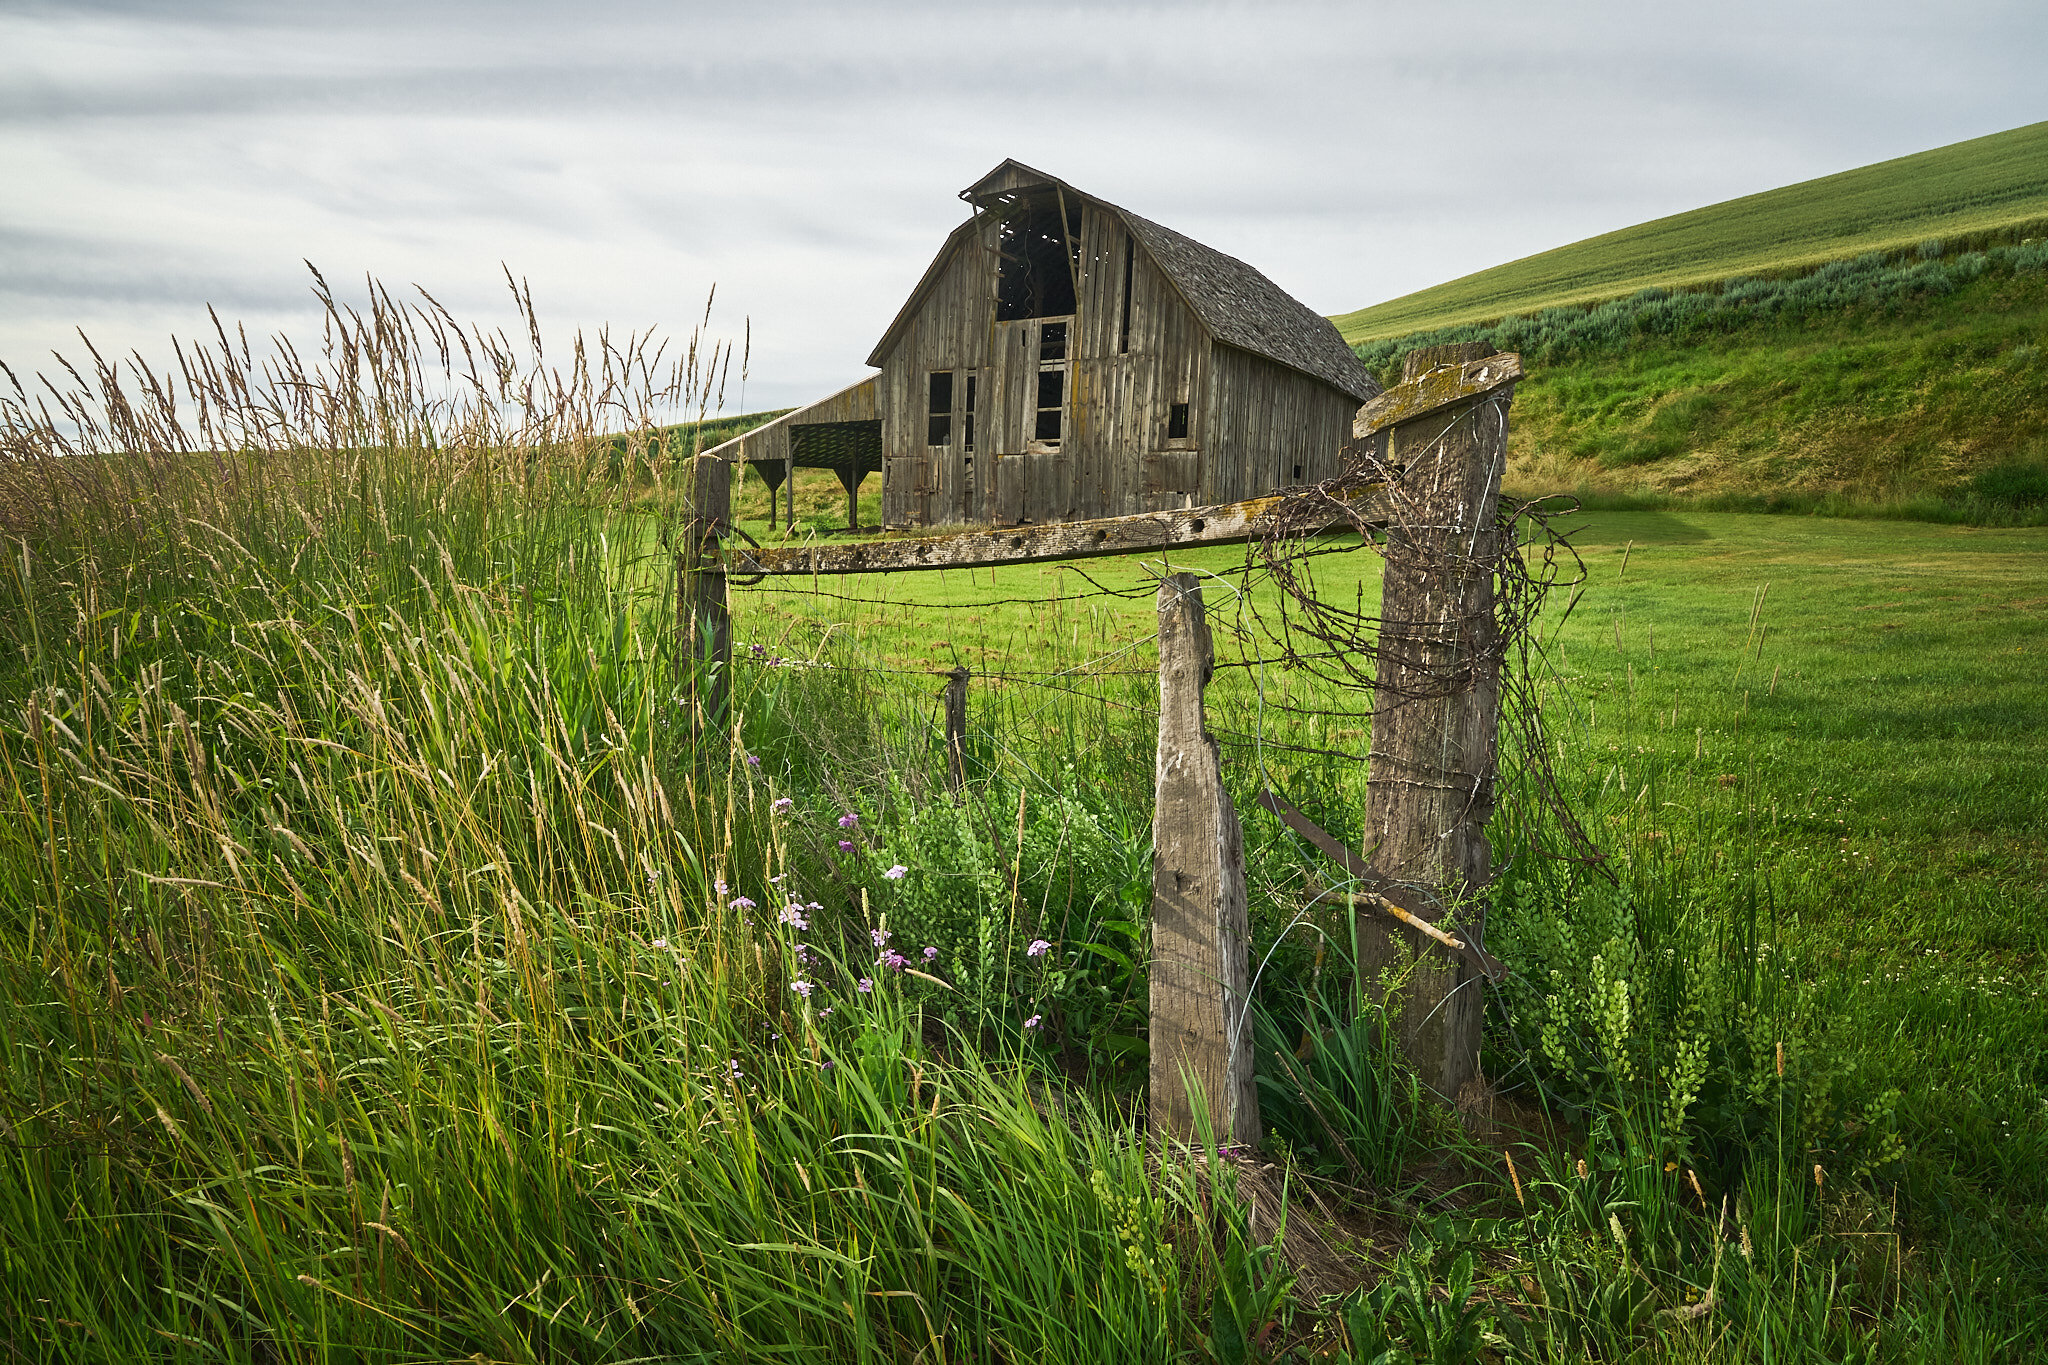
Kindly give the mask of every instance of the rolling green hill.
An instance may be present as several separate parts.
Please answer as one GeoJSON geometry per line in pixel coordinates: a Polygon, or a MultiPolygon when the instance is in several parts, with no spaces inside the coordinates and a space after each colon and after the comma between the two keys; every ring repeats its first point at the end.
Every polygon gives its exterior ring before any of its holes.
{"type": "Polygon", "coordinates": [[[1356,343],[1564,305],[1617,298],[1643,288],[1696,286],[1736,276],[1785,273],[1870,251],[1897,251],[1938,236],[1955,248],[1983,240],[2011,240],[2036,223],[2048,234],[2048,121],[1661,218],[1544,252],[1332,319],[1347,340],[1356,343]]]}

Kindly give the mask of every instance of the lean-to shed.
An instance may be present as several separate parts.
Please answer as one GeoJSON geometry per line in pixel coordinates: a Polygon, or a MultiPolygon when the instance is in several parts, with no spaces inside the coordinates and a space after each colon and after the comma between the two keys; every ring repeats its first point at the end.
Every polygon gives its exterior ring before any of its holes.
{"type": "Polygon", "coordinates": [[[880,469],[885,526],[1041,523],[1231,501],[1333,476],[1357,407],[1381,390],[1330,324],[1252,267],[1015,161],[1005,161],[961,194],[973,213],[950,236],[868,359],[881,373],[717,449],[719,453],[781,472],[791,467],[835,467],[852,496],[864,474],[880,469]]]}

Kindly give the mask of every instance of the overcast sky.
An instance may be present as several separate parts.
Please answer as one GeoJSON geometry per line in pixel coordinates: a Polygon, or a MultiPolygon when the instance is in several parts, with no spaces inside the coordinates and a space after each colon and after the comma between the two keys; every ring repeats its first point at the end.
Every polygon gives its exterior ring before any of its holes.
{"type": "Polygon", "coordinates": [[[527,278],[550,334],[603,325],[688,332],[717,283],[715,330],[753,322],[747,409],[795,404],[865,375],[865,356],[964,209],[956,192],[1008,155],[1255,264],[1319,312],[1344,312],[1488,266],[1649,218],[2048,118],[2048,4],[1913,0],[1727,5],[1489,3],[1164,5],[780,4],[279,3],[31,4],[0,3],[0,359],[35,370],[84,329],[105,346],[168,358],[168,337],[205,331],[207,303],[261,331],[306,332],[312,314],[303,257],[334,278],[423,284],[464,317],[509,321],[498,263],[527,278]]]}

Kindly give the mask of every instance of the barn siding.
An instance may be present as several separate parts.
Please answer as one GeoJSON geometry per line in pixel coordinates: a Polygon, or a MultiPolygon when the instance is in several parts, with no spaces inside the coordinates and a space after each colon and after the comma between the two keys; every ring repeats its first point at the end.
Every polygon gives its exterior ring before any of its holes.
{"type": "Polygon", "coordinates": [[[1209,428],[1214,437],[1209,449],[1202,500],[1220,502],[1260,496],[1285,487],[1322,481],[1338,473],[1338,455],[1356,410],[1355,400],[1306,375],[1232,346],[1214,347],[1216,380],[1210,399],[1209,428]]]}
{"type": "MultiPolygon", "coordinates": [[[[1233,500],[1332,475],[1357,402],[1326,383],[1273,361],[1215,342],[1178,290],[1114,209],[1071,194],[1081,209],[1075,311],[1069,322],[1064,438],[1055,449],[1034,441],[1041,319],[996,322],[995,221],[956,234],[909,317],[898,319],[876,383],[876,404],[884,421],[884,524],[895,527],[963,522],[1049,522],[1233,500]],[[935,369],[954,373],[954,409],[948,446],[926,444],[927,375],[935,369]],[[976,451],[964,451],[964,396],[969,375],[977,379],[976,451]],[[1125,254],[1132,261],[1129,345],[1122,348],[1125,254]],[[1189,404],[1189,432],[1178,440],[1167,437],[1172,406],[1189,404]]],[[[1012,189],[1041,182],[1014,166],[976,189],[1012,189]]]]}

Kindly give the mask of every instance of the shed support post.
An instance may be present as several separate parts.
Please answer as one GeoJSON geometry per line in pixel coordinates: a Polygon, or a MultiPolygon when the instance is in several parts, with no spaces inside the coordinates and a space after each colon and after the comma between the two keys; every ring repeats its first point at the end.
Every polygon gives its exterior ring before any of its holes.
{"type": "Polygon", "coordinates": [[[858,489],[865,476],[856,466],[835,470],[847,493],[848,501],[848,530],[855,531],[859,530],[858,499],[858,489]]]}
{"type": "Polygon", "coordinates": [[[967,688],[970,672],[963,666],[957,666],[950,672],[948,684],[944,690],[945,738],[949,789],[956,794],[963,790],[965,778],[964,759],[967,707],[967,688]]]}
{"type": "MultiPolygon", "coordinates": [[[[1494,810],[1501,655],[1491,564],[1498,547],[1496,508],[1505,457],[1510,384],[1405,420],[1388,430],[1387,465],[1400,470],[1387,540],[1363,853],[1374,874],[1417,892],[1431,919],[1483,944],[1485,890],[1492,871],[1484,826],[1494,810]]],[[[1361,980],[1369,985],[1408,972],[1397,1006],[1399,1040],[1424,1084],[1475,1122],[1483,1122],[1489,1092],[1479,1065],[1483,977],[1471,964],[1414,930],[1361,914],[1356,924],[1361,980]]],[[[1483,358],[1436,348],[1408,356],[1402,389],[1437,366],[1483,358]]]]}
{"type": "Polygon", "coordinates": [[[720,538],[730,525],[730,483],[732,466],[720,457],[700,455],[691,459],[686,487],[687,513],[677,565],[677,590],[682,656],[690,681],[695,725],[701,734],[724,729],[729,723],[730,630],[726,577],[719,554],[720,538]]]}
{"type": "Polygon", "coordinates": [[[1221,780],[1218,744],[1203,723],[1203,691],[1213,672],[1213,651],[1198,580],[1192,573],[1165,578],[1158,591],[1160,714],[1157,754],[1150,997],[1149,1123],[1154,1132],[1181,1142],[1196,1141],[1194,1090],[1208,1106],[1217,1141],[1255,1144],[1261,1135],[1248,1007],[1248,916],[1241,827],[1221,780]]]}

